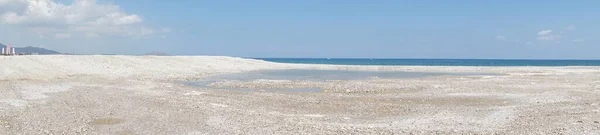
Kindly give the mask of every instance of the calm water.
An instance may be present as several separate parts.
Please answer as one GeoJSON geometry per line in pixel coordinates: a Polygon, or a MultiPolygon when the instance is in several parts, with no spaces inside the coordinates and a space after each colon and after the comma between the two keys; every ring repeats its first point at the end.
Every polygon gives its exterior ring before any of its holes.
{"type": "Polygon", "coordinates": [[[233,74],[229,74],[216,76],[211,78],[213,80],[229,80],[246,81],[250,81],[259,79],[274,80],[306,80],[315,81],[338,80],[360,80],[374,78],[414,78],[430,76],[441,75],[466,75],[468,74],[454,73],[438,73],[416,72],[390,71],[364,71],[342,70],[315,70],[293,69],[288,70],[270,70],[256,71],[233,74]]]}
{"type": "MultiPolygon", "coordinates": [[[[492,74],[459,73],[437,73],[415,72],[389,71],[357,71],[335,70],[303,70],[294,69],[290,70],[272,70],[256,71],[232,74],[220,75],[197,81],[191,82],[184,82],[184,84],[191,86],[209,88],[211,83],[222,81],[234,81],[247,82],[261,79],[270,80],[300,80],[316,81],[339,80],[362,80],[376,78],[388,79],[391,78],[417,78],[430,76],[449,75],[494,75],[492,74]]],[[[268,91],[272,92],[276,91],[287,92],[318,92],[323,91],[319,88],[304,88],[282,89],[265,89],[227,88],[222,90],[251,91],[268,91]]],[[[219,89],[218,87],[213,89],[219,89]]]]}
{"type": "Polygon", "coordinates": [[[336,59],[314,58],[258,58],[256,59],[274,62],[287,63],[317,64],[349,65],[387,65],[410,66],[600,66],[600,60],[509,60],[487,59],[336,59]]]}

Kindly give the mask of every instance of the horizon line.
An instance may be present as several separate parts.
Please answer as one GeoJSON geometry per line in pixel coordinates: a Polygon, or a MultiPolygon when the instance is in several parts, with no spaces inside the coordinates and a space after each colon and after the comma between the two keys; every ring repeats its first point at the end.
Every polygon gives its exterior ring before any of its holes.
{"type": "Polygon", "coordinates": [[[340,57],[332,58],[309,57],[304,58],[298,57],[243,57],[241,58],[260,59],[327,59],[348,60],[397,60],[574,60],[595,61],[600,61],[600,59],[546,59],[540,58],[542,59],[533,58],[535,59],[517,58],[364,58],[354,57],[344,58],[340,57]]]}

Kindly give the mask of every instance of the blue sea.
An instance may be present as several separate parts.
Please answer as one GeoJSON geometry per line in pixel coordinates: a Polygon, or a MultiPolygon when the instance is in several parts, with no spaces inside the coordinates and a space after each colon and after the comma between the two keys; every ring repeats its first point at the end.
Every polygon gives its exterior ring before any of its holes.
{"type": "Polygon", "coordinates": [[[600,66],[600,60],[527,60],[505,59],[355,59],[333,58],[329,59],[325,58],[254,58],[256,59],[274,62],[285,63],[317,64],[347,65],[373,65],[408,66],[600,66]]]}

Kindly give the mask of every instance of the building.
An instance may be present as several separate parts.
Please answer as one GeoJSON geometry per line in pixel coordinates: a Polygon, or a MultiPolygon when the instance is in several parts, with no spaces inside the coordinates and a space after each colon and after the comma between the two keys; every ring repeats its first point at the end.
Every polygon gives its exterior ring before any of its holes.
{"type": "Polygon", "coordinates": [[[9,44],[8,45],[7,43],[6,48],[2,48],[2,55],[15,55],[16,53],[15,49],[10,47],[12,46],[9,44]]]}

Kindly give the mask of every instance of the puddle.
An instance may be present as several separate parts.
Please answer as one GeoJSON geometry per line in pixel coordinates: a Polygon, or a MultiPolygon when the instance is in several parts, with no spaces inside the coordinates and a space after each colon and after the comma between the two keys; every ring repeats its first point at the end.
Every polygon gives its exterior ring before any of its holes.
{"type": "Polygon", "coordinates": [[[418,78],[431,76],[450,75],[491,75],[489,74],[457,73],[438,73],[416,72],[390,71],[359,71],[337,70],[299,70],[294,69],[290,70],[271,70],[255,71],[240,73],[220,75],[197,81],[189,82],[184,82],[184,84],[189,86],[225,90],[231,90],[247,92],[322,92],[323,90],[319,88],[284,88],[262,89],[236,88],[215,88],[208,85],[213,83],[223,81],[236,81],[245,82],[257,80],[281,80],[304,81],[316,81],[321,82],[331,80],[356,80],[377,79],[375,78],[383,79],[406,78],[418,78]]]}
{"type": "Polygon", "coordinates": [[[337,70],[297,70],[271,70],[255,71],[242,73],[221,75],[210,78],[212,79],[231,80],[248,81],[260,79],[273,80],[304,80],[315,81],[338,80],[359,80],[375,78],[414,78],[430,76],[441,75],[462,75],[457,73],[436,73],[414,72],[390,71],[359,71],[337,70]]]}
{"type": "Polygon", "coordinates": [[[94,125],[114,125],[123,123],[125,120],[117,118],[101,118],[97,119],[92,120],[94,121],[89,122],[89,124],[94,125]]]}

